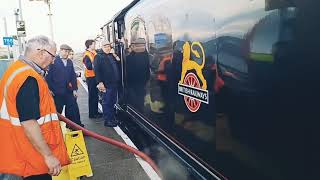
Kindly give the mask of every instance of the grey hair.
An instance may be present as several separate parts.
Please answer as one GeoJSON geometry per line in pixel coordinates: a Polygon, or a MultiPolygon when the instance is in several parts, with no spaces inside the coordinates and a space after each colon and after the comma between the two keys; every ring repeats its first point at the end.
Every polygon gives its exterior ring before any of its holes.
{"type": "Polygon", "coordinates": [[[26,56],[33,51],[37,50],[38,49],[47,49],[47,50],[52,48],[56,48],[56,43],[51,40],[47,37],[42,35],[38,36],[36,36],[28,40],[25,51],[24,55],[26,56]]]}

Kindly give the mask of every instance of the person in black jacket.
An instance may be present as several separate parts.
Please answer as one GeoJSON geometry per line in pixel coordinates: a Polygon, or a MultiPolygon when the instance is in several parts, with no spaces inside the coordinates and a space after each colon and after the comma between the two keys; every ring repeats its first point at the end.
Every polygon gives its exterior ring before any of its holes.
{"type": "Polygon", "coordinates": [[[101,45],[102,45],[102,51],[98,52],[94,60],[94,68],[96,79],[98,83],[97,87],[99,91],[103,92],[102,104],[103,110],[103,116],[105,120],[104,125],[110,127],[114,127],[118,124],[114,116],[115,112],[114,106],[116,102],[119,83],[120,81],[120,71],[117,64],[120,60],[118,56],[112,50],[110,42],[104,40],[101,45]]]}
{"type": "Polygon", "coordinates": [[[126,64],[128,91],[129,103],[130,103],[140,110],[143,110],[144,106],[144,98],[146,94],[146,87],[145,87],[150,78],[150,74],[149,55],[147,51],[146,52],[145,44],[146,42],[144,38],[139,38],[131,43],[132,51],[126,58],[126,60],[127,66],[126,64]]]}
{"type": "Polygon", "coordinates": [[[65,113],[66,117],[81,126],[85,126],[80,122],[80,115],[79,108],[77,102],[77,89],[78,91],[77,83],[77,79],[73,64],[73,63],[68,57],[69,52],[72,50],[71,47],[63,43],[60,47],[60,54],[55,58],[54,63],[49,66],[49,70],[46,79],[51,92],[52,92],[57,111],[57,112],[62,113],[63,107],[65,104],[65,113]]]}

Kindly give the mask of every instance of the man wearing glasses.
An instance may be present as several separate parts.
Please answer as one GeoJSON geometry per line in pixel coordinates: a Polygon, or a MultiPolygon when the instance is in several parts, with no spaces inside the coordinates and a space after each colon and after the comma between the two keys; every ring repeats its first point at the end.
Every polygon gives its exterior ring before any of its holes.
{"type": "Polygon", "coordinates": [[[45,49],[36,49],[39,51],[45,51],[46,52],[54,59],[56,56],[49,51],[45,49]]]}
{"type": "Polygon", "coordinates": [[[0,111],[0,139],[1,145],[5,148],[0,148],[0,171],[2,179],[11,179],[14,175],[21,176],[27,180],[33,180],[37,179],[46,180],[52,180],[51,176],[57,176],[60,172],[63,165],[67,165],[69,162],[67,151],[65,146],[54,102],[47,84],[44,78],[48,66],[53,62],[56,51],[56,44],[51,40],[44,36],[37,36],[29,40],[26,45],[25,53],[6,70],[0,82],[0,100],[1,104],[0,111]]]}
{"type": "Polygon", "coordinates": [[[70,51],[72,51],[71,47],[63,43],[60,47],[59,55],[55,57],[54,63],[49,66],[49,70],[46,79],[50,89],[54,97],[55,104],[56,106],[57,112],[62,113],[63,107],[65,105],[65,113],[66,117],[79,125],[83,127],[84,125],[81,123],[80,118],[79,108],[77,102],[77,79],[74,68],[73,63],[68,57],[70,51]]]}

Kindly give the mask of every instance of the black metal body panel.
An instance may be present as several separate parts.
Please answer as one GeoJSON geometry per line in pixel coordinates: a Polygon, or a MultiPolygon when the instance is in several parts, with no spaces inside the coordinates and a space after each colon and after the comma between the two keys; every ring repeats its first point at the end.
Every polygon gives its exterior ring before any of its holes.
{"type": "Polygon", "coordinates": [[[305,158],[298,155],[306,149],[296,144],[296,140],[303,137],[306,133],[300,122],[306,111],[311,118],[303,121],[310,121],[315,119],[313,112],[315,93],[318,86],[313,83],[320,79],[313,74],[319,70],[319,63],[314,61],[310,54],[315,48],[312,37],[315,33],[315,15],[310,12],[316,12],[309,4],[296,1],[264,0],[202,0],[196,1],[174,0],[144,0],[136,1],[114,18],[111,24],[116,25],[115,43],[121,44],[122,51],[139,38],[144,38],[148,59],[133,59],[137,63],[133,66],[127,66],[129,59],[124,54],[122,58],[123,84],[124,90],[120,105],[139,121],[154,135],[158,135],[162,142],[171,147],[187,162],[196,166],[195,170],[206,178],[221,179],[292,179],[304,177],[305,158]],[[151,74],[147,82],[141,83],[139,74],[145,71],[151,74]],[[148,69],[141,69],[139,61],[149,61],[148,69]],[[302,92],[310,92],[310,97],[302,97],[302,92]],[[302,84],[307,81],[309,82],[308,87],[302,84]],[[296,163],[292,164],[291,159],[295,159],[296,163]]]}

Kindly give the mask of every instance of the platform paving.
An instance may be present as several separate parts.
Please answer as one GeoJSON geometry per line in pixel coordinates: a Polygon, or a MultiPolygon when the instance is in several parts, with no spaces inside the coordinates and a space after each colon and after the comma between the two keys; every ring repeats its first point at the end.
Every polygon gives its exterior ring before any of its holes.
{"type": "MultiPolygon", "coordinates": [[[[93,177],[85,177],[81,179],[86,180],[145,180],[150,179],[146,173],[140,165],[134,155],[124,150],[118,148],[114,146],[97,140],[91,137],[85,136],[85,140],[93,172],[93,177]]],[[[102,118],[98,119],[88,119],[88,96],[86,91],[80,84],[78,92],[78,103],[80,110],[81,120],[87,129],[122,142],[124,142],[122,139],[113,128],[104,127],[102,118]]]]}

